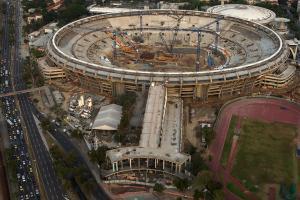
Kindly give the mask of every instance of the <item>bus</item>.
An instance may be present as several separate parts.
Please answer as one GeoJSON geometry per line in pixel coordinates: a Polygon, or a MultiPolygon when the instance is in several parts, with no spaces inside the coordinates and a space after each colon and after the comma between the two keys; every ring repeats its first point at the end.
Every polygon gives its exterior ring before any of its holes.
{"type": "Polygon", "coordinates": [[[6,120],[9,125],[12,126],[13,126],[13,124],[10,119],[8,119],[6,120]]]}

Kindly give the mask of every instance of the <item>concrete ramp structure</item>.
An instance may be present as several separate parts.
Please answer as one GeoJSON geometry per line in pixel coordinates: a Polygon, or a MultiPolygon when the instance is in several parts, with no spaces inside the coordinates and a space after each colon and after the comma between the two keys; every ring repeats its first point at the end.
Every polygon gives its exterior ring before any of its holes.
{"type": "Polygon", "coordinates": [[[190,173],[188,172],[187,167],[191,159],[191,156],[181,152],[182,118],[183,113],[182,109],[183,104],[181,98],[175,98],[167,99],[167,90],[164,85],[160,84],[151,83],[149,90],[147,103],[144,117],[142,133],[140,139],[139,146],[125,147],[120,148],[107,151],[107,156],[112,168],[106,176],[111,178],[114,175],[121,173],[126,173],[131,170],[136,170],[157,171],[179,177],[188,177],[190,173]]]}
{"type": "Polygon", "coordinates": [[[163,85],[154,85],[154,83],[152,83],[151,87],[150,87],[146,106],[143,123],[143,127],[141,136],[140,141],[140,145],[141,147],[150,148],[157,148],[159,147],[160,139],[160,135],[162,128],[162,122],[164,118],[164,114],[166,101],[166,91],[163,85]]]}

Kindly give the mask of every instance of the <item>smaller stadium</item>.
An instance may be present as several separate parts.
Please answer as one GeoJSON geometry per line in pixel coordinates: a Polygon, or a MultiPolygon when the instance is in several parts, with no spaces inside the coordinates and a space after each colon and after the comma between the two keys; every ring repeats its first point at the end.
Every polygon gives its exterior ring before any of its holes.
{"type": "Polygon", "coordinates": [[[243,98],[239,98],[225,104],[221,109],[215,127],[216,137],[210,148],[213,159],[211,163],[211,167],[216,174],[223,176],[222,180],[227,189],[242,198],[251,199],[276,199],[279,195],[296,199],[297,192],[297,186],[300,182],[297,178],[300,174],[299,167],[300,163],[298,158],[299,140],[300,109],[299,104],[278,98],[252,97],[247,97],[243,98]],[[283,192],[284,187],[294,188],[283,192]]]}

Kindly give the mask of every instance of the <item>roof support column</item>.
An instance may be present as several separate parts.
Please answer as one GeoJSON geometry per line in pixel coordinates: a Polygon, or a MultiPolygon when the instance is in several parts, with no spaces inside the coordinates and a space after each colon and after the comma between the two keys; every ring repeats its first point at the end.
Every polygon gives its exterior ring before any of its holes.
{"type": "Polygon", "coordinates": [[[163,171],[165,168],[165,161],[163,159],[163,171]]]}
{"type": "Polygon", "coordinates": [[[129,164],[131,170],[132,168],[132,159],[129,159],[129,164]]]}
{"type": "Polygon", "coordinates": [[[115,172],[115,163],[112,163],[113,172],[115,172]]]}

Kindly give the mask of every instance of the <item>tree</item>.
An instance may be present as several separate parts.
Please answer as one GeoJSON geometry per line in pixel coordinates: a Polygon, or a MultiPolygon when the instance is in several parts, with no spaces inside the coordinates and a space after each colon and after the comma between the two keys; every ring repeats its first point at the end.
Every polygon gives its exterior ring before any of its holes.
{"type": "Polygon", "coordinates": [[[82,16],[87,14],[87,11],[84,5],[79,4],[75,3],[76,4],[71,3],[73,4],[67,5],[65,9],[59,12],[58,16],[59,21],[59,25],[63,25],[70,22],[75,20],[82,16]]]}
{"type": "Polygon", "coordinates": [[[195,154],[197,149],[197,148],[191,145],[188,147],[188,153],[191,155],[195,154]]]}
{"type": "Polygon", "coordinates": [[[77,129],[74,129],[71,133],[72,137],[79,139],[83,139],[83,135],[84,135],[81,130],[80,131],[77,127],[77,129]]]}
{"type": "Polygon", "coordinates": [[[154,191],[159,192],[159,193],[163,192],[165,188],[164,185],[163,185],[159,183],[155,183],[154,188],[153,186],[154,191]]]}
{"type": "Polygon", "coordinates": [[[96,150],[91,150],[88,155],[89,155],[90,160],[94,163],[98,164],[100,167],[105,163],[106,157],[106,152],[108,149],[108,147],[106,146],[101,146],[96,150]]]}
{"type": "Polygon", "coordinates": [[[97,185],[97,183],[95,183],[95,181],[91,179],[86,180],[88,181],[83,182],[83,186],[86,191],[90,192],[94,189],[95,185],[97,185]]]}
{"type": "Polygon", "coordinates": [[[191,164],[191,173],[196,176],[201,170],[205,170],[208,169],[208,168],[205,163],[200,154],[201,153],[196,153],[192,155],[191,164]]]}
{"type": "Polygon", "coordinates": [[[232,0],[232,3],[235,4],[247,4],[249,3],[245,0],[232,0]]]}
{"type": "Polygon", "coordinates": [[[223,200],[224,198],[224,194],[223,190],[219,189],[221,190],[216,190],[213,192],[214,196],[214,200],[223,200]]]}
{"type": "Polygon", "coordinates": [[[72,151],[68,153],[66,157],[65,162],[70,166],[74,166],[76,163],[76,153],[73,151],[72,151]]]}
{"type": "Polygon", "coordinates": [[[202,194],[200,190],[196,189],[194,192],[193,196],[194,200],[199,200],[202,196],[202,194]]]}
{"type": "Polygon", "coordinates": [[[119,128],[121,131],[127,128],[129,124],[132,113],[132,111],[134,107],[136,100],[137,95],[136,94],[135,92],[127,92],[119,96],[115,99],[114,100],[115,103],[122,106],[123,107],[122,110],[123,111],[122,116],[120,123],[119,128]]]}
{"type": "Polygon", "coordinates": [[[174,179],[173,183],[177,189],[181,191],[185,191],[189,186],[189,182],[188,179],[184,178],[186,179],[175,178],[177,179],[174,179]]]}
{"type": "Polygon", "coordinates": [[[41,122],[41,126],[43,129],[48,131],[49,129],[50,131],[51,125],[51,124],[48,118],[44,118],[41,122]]]}
{"type": "Polygon", "coordinates": [[[203,7],[203,2],[201,2],[198,0],[189,0],[188,4],[186,4],[182,6],[180,6],[180,9],[189,10],[201,10],[202,5],[203,7]]]}
{"type": "Polygon", "coordinates": [[[198,183],[197,181],[198,186],[200,186],[202,188],[207,187],[210,182],[212,181],[213,177],[213,176],[212,172],[207,170],[204,170],[200,172],[199,173],[197,176],[198,183]]]}
{"type": "Polygon", "coordinates": [[[125,134],[123,132],[119,131],[120,132],[115,133],[114,138],[115,141],[119,143],[123,143],[125,139],[125,134]]]}
{"type": "Polygon", "coordinates": [[[281,5],[287,6],[287,2],[289,1],[286,0],[278,0],[278,4],[281,5]]]}

